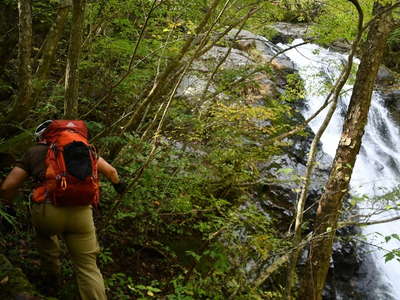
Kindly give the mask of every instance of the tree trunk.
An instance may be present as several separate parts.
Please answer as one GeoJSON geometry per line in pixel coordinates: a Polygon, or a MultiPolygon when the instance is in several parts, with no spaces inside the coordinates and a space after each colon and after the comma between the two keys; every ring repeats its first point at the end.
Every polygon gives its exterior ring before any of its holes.
{"type": "Polygon", "coordinates": [[[72,0],[65,0],[60,3],[57,12],[57,16],[55,21],[48,33],[43,46],[41,50],[40,57],[38,61],[38,65],[36,70],[35,75],[37,82],[34,86],[33,97],[33,105],[37,102],[44,87],[48,78],[50,70],[54,60],[55,55],[57,50],[58,44],[62,36],[70,8],[72,5],[72,0]]]}
{"type": "Polygon", "coordinates": [[[314,226],[314,237],[310,247],[308,264],[298,299],[307,300],[313,299],[318,300],[322,299],[323,290],[332,252],[332,247],[343,198],[347,194],[350,180],[357,155],[359,151],[371,101],[371,97],[377,72],[382,60],[387,39],[393,24],[390,12],[380,14],[386,8],[376,4],[373,9],[376,16],[375,21],[371,24],[363,51],[354,86],[341,137],[325,190],[319,201],[316,219],[314,226]]]}
{"type": "Polygon", "coordinates": [[[170,87],[174,85],[180,74],[183,69],[184,62],[184,58],[190,50],[196,38],[198,38],[200,34],[206,30],[206,26],[213,14],[216,8],[221,1],[222,0],[213,0],[212,4],[211,4],[201,22],[195,31],[195,35],[193,35],[186,41],[177,57],[174,58],[170,61],[153,86],[149,91],[145,91],[145,98],[143,102],[139,104],[139,106],[135,112],[125,125],[123,126],[124,130],[133,130],[139,123],[143,112],[147,105],[164,96],[170,91],[170,87]]]}
{"type": "Polygon", "coordinates": [[[18,72],[18,94],[11,110],[1,123],[16,122],[23,120],[26,113],[31,109],[32,97],[32,62],[31,58],[32,50],[32,25],[31,0],[18,0],[19,23],[18,62],[19,63],[18,72]]]}
{"type": "Polygon", "coordinates": [[[41,56],[36,72],[36,77],[41,81],[46,80],[48,76],[50,67],[53,63],[58,44],[61,38],[72,2],[71,0],[65,0],[60,3],[57,12],[57,16],[55,21],[48,33],[41,52],[41,56]]]}
{"type": "Polygon", "coordinates": [[[79,78],[79,74],[78,70],[80,51],[81,53],[81,47],[83,30],[84,18],[85,0],[73,0],[72,22],[70,38],[69,44],[67,65],[66,69],[65,84],[64,113],[64,117],[67,119],[74,119],[78,117],[78,100],[79,78]]]}
{"type": "Polygon", "coordinates": [[[31,0],[18,0],[19,20],[19,79],[18,102],[21,106],[28,109],[32,99],[31,97],[32,93],[32,63],[31,59],[32,49],[32,25],[31,0]]]}

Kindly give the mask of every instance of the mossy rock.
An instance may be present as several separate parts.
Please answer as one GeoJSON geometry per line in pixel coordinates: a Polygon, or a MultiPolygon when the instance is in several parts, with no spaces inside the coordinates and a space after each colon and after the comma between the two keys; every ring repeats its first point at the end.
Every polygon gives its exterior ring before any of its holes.
{"type": "Polygon", "coordinates": [[[11,264],[7,258],[4,255],[0,254],[0,299],[8,299],[31,300],[49,300],[52,298],[45,297],[38,293],[34,287],[27,279],[25,275],[20,268],[17,268],[11,264]]]}

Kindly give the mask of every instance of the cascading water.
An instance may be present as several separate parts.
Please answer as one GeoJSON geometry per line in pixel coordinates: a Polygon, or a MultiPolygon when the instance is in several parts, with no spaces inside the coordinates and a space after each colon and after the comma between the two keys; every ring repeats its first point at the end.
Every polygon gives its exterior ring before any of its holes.
{"type": "MultiPolygon", "coordinates": [[[[383,104],[383,100],[378,93],[374,91],[368,122],[362,142],[362,146],[355,165],[351,181],[351,195],[366,195],[370,198],[380,195],[389,190],[395,188],[398,183],[396,179],[400,176],[400,163],[399,156],[395,149],[400,143],[400,136],[398,127],[392,120],[383,104]]],[[[307,44],[290,50],[285,53],[295,64],[305,84],[307,96],[307,106],[302,112],[306,119],[322,105],[326,97],[326,83],[331,82],[338,77],[340,66],[347,61],[348,56],[327,50],[312,44],[307,44]]],[[[400,233],[396,230],[400,227],[400,221],[363,227],[362,231],[367,237],[367,242],[379,246],[369,248],[379,274],[379,279],[383,284],[375,288],[374,295],[370,295],[369,299],[400,299],[400,264],[395,260],[385,263],[384,255],[388,249],[400,248],[400,242],[393,239],[386,243],[383,237],[395,233],[400,233]]],[[[334,157],[342,129],[343,121],[351,93],[352,85],[345,85],[338,107],[330,124],[321,139],[323,151],[334,157]]],[[[310,126],[315,133],[325,117],[327,109],[311,122],[310,126]]],[[[371,213],[370,203],[362,203],[358,213],[363,214],[371,213]]],[[[393,216],[385,212],[368,220],[375,220],[386,219],[393,216]]],[[[303,40],[297,39],[289,46],[301,43],[303,40]]],[[[288,46],[280,45],[283,49],[288,46]]]]}

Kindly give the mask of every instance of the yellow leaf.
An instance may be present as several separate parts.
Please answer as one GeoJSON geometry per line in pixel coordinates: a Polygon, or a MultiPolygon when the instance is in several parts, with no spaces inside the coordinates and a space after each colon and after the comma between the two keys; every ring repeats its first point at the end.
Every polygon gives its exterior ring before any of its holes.
{"type": "Polygon", "coordinates": [[[147,291],[147,295],[153,297],[154,297],[154,293],[151,291],[147,291]]]}

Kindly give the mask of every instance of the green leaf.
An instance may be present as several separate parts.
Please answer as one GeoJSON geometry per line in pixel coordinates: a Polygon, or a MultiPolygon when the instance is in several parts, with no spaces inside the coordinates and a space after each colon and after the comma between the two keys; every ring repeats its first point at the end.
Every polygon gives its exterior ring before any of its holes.
{"type": "Polygon", "coordinates": [[[393,259],[395,256],[393,252],[390,252],[386,254],[385,257],[385,263],[393,259]]]}

